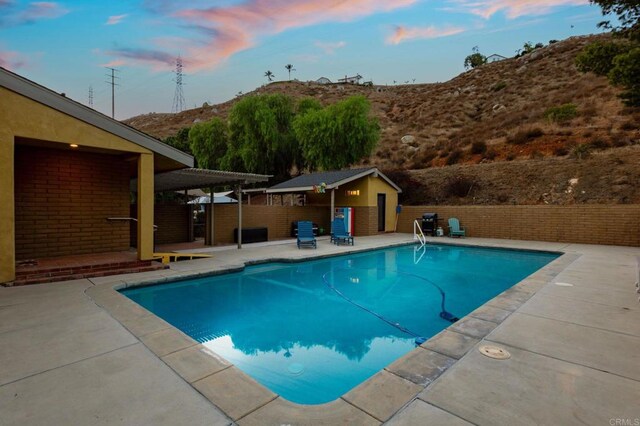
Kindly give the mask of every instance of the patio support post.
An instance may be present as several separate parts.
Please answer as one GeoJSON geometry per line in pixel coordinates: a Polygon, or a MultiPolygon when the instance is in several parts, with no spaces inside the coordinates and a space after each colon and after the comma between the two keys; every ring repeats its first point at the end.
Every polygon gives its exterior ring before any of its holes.
{"type": "Polygon", "coordinates": [[[209,238],[210,246],[214,246],[215,244],[214,238],[215,234],[214,229],[214,189],[213,187],[209,188],[210,194],[210,196],[209,229],[209,238]]]}
{"type": "Polygon", "coordinates": [[[189,197],[188,190],[185,189],[184,193],[185,197],[185,202],[186,210],[188,217],[187,216],[188,236],[188,241],[193,243],[194,239],[194,230],[193,213],[192,208],[190,208],[191,204],[189,204],[189,197]]]}
{"type": "Polygon", "coordinates": [[[154,217],[154,159],[153,154],[143,154],[139,155],[138,163],[137,214],[138,223],[137,228],[137,254],[139,260],[150,260],[153,258],[154,244],[154,229],[153,225],[154,217]]]}
{"type": "Polygon", "coordinates": [[[238,229],[237,248],[240,249],[242,248],[242,190],[241,185],[237,185],[238,203],[238,229]]]}
{"type": "Polygon", "coordinates": [[[14,180],[14,137],[7,129],[7,127],[0,128],[0,164],[4,164],[0,169],[0,197],[2,200],[0,207],[0,283],[14,281],[15,277],[15,207],[14,180]]]}

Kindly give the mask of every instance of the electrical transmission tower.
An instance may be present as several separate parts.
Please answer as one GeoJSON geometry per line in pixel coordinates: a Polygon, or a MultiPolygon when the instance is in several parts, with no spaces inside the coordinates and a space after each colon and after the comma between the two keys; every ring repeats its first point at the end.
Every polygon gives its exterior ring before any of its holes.
{"type": "Polygon", "coordinates": [[[183,91],[183,80],[182,82],[183,74],[183,67],[182,60],[179,55],[176,60],[175,77],[176,86],[173,103],[172,110],[173,113],[177,113],[183,111],[185,108],[185,101],[183,91]]]}
{"type": "Polygon", "coordinates": [[[94,96],[93,88],[90,84],[89,88],[88,101],[88,106],[93,109],[94,107],[94,102],[93,104],[94,96]]]}
{"type": "Polygon", "coordinates": [[[107,74],[107,77],[110,77],[110,81],[105,82],[111,85],[112,103],[112,118],[115,118],[115,86],[119,86],[119,84],[115,83],[115,80],[120,78],[115,75],[116,72],[120,71],[114,68],[106,67],[105,68],[111,71],[110,74],[107,74]]]}

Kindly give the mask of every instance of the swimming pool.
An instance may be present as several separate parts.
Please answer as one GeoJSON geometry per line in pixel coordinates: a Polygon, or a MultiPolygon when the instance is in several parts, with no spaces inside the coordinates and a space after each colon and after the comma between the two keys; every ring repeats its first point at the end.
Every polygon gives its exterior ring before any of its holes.
{"type": "Polygon", "coordinates": [[[404,246],[297,263],[271,263],[247,267],[241,272],[146,287],[123,289],[122,293],[223,357],[272,391],[293,402],[304,404],[320,404],[336,399],[415,347],[416,338],[429,338],[486,302],[559,256],[553,253],[520,251],[443,245],[430,245],[418,250],[413,246],[404,246]]]}

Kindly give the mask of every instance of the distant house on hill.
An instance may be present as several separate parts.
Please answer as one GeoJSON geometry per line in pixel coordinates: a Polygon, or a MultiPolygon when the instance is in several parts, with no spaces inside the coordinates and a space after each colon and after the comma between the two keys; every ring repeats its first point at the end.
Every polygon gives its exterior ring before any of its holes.
{"type": "Polygon", "coordinates": [[[363,78],[360,74],[351,77],[345,76],[345,78],[341,79],[338,80],[339,83],[352,84],[359,84],[359,81],[363,78]]]}
{"type": "Polygon", "coordinates": [[[487,62],[487,63],[491,63],[501,61],[507,59],[507,58],[501,55],[497,54],[492,54],[486,58],[487,62]]]}
{"type": "Polygon", "coordinates": [[[331,80],[325,77],[321,77],[315,81],[315,83],[320,84],[331,84],[331,80]]]}

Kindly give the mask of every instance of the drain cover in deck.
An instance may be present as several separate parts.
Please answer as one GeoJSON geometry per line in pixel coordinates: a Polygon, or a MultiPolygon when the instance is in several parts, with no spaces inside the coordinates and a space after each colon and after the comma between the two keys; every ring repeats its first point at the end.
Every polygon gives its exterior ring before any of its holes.
{"type": "Polygon", "coordinates": [[[512,356],[509,352],[502,348],[495,346],[488,345],[484,345],[479,348],[479,350],[482,354],[488,357],[493,359],[504,360],[508,359],[512,356]]]}

